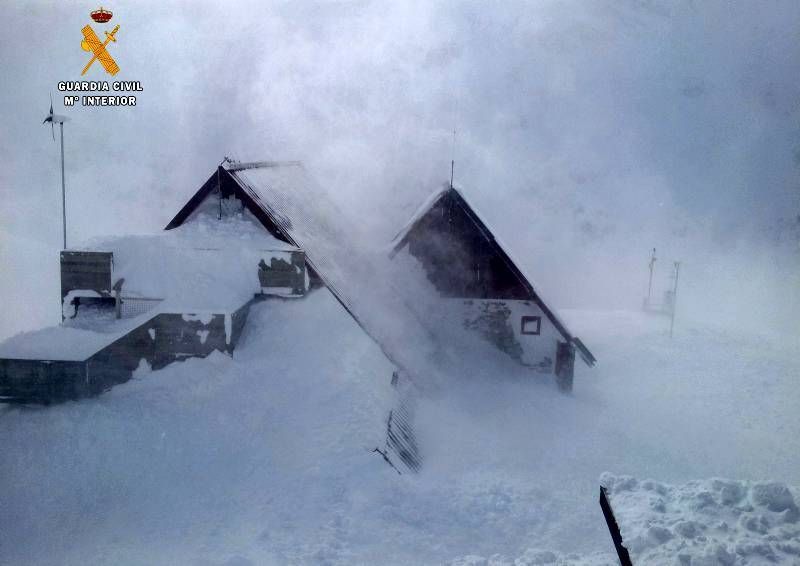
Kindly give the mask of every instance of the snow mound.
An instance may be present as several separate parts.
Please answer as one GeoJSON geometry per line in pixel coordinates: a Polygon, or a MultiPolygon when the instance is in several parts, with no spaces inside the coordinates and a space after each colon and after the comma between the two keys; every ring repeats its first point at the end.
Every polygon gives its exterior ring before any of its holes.
{"type": "Polygon", "coordinates": [[[739,565],[785,563],[800,563],[800,513],[793,494],[797,490],[779,482],[738,481],[718,478],[694,481],[675,486],[651,480],[638,480],[630,476],[616,476],[605,472],[600,478],[606,488],[625,543],[635,564],[706,564],[739,565]]]}

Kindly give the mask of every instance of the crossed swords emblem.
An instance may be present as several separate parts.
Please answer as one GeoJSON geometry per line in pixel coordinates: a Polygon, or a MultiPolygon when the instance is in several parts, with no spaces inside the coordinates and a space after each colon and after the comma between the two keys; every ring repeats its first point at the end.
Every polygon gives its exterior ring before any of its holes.
{"type": "Polygon", "coordinates": [[[81,74],[83,76],[95,61],[99,60],[106,72],[113,76],[120,70],[119,66],[111,56],[106,49],[106,45],[111,41],[116,42],[115,35],[121,26],[117,25],[110,33],[105,31],[106,39],[102,44],[90,25],[86,25],[82,30],[85,39],[81,41],[81,46],[83,50],[92,52],[93,56],[84,68],[81,74]]]}

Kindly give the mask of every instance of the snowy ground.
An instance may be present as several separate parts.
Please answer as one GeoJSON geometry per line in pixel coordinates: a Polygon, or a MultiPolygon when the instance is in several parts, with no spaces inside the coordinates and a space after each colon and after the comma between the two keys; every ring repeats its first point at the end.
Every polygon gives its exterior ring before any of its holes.
{"type": "Polygon", "coordinates": [[[0,562],[12,564],[368,564],[530,564],[537,563],[614,564],[613,548],[597,501],[600,475],[605,471],[673,483],[715,477],[800,484],[800,369],[796,340],[700,328],[679,328],[674,341],[667,337],[663,320],[625,312],[562,312],[600,361],[592,371],[578,364],[574,396],[562,397],[548,379],[475,371],[418,405],[417,430],[426,461],[422,474],[399,476],[370,450],[383,443],[384,421],[392,400],[390,365],[326,291],[320,291],[301,301],[270,301],[255,307],[234,359],[219,354],[146,373],[98,398],[47,408],[6,408],[0,412],[0,562]]]}
{"type": "Polygon", "coordinates": [[[675,486],[651,480],[639,481],[632,477],[604,474],[600,480],[605,487],[624,540],[634,562],[644,564],[691,564],[696,566],[707,564],[748,564],[800,563],[800,515],[792,488],[777,482],[753,482],[716,479],[694,481],[675,486]]]}

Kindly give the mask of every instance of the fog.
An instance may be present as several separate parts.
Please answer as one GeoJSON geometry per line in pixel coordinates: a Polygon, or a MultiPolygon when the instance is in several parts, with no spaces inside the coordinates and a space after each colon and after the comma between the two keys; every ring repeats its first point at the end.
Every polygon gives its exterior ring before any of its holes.
{"type": "MultiPolygon", "coordinates": [[[[0,47],[1,134],[0,289],[7,305],[0,317],[0,337],[58,320],[58,254],[61,244],[58,145],[42,122],[53,93],[56,111],[72,118],[65,126],[69,245],[97,235],[160,230],[226,155],[238,159],[302,159],[370,245],[385,245],[428,194],[449,178],[451,159],[455,159],[455,181],[556,307],[638,309],[646,289],[649,251],[658,248],[656,289],[663,290],[673,260],[682,261],[678,323],[692,319],[775,332],[798,332],[800,275],[800,138],[798,100],[800,5],[795,2],[749,3],[709,2],[558,2],[526,3],[275,2],[220,5],[183,2],[109,6],[121,28],[111,50],[122,70],[113,80],[139,80],[143,86],[135,108],[62,108],[57,82],[77,79],[87,57],[78,45],[92,5],[31,2],[5,6],[0,47]]],[[[97,66],[85,79],[109,80],[97,66]]]]}

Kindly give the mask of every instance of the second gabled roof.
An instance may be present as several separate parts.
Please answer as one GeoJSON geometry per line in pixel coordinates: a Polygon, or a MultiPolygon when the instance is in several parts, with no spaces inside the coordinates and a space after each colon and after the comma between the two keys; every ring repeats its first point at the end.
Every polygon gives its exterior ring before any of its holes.
{"type": "Polygon", "coordinates": [[[482,216],[469,203],[460,190],[450,185],[446,185],[433,193],[417,210],[410,220],[395,237],[392,243],[391,254],[395,254],[408,243],[409,238],[415,229],[432,210],[444,199],[448,199],[464,213],[471,223],[475,231],[494,251],[501,259],[506,269],[510,271],[524,290],[528,298],[535,302],[566,341],[574,344],[578,350],[583,360],[590,366],[594,365],[596,359],[580,339],[573,335],[562,320],[543,298],[540,290],[523,270],[520,263],[513,259],[508,250],[489,227],[482,216]]]}

